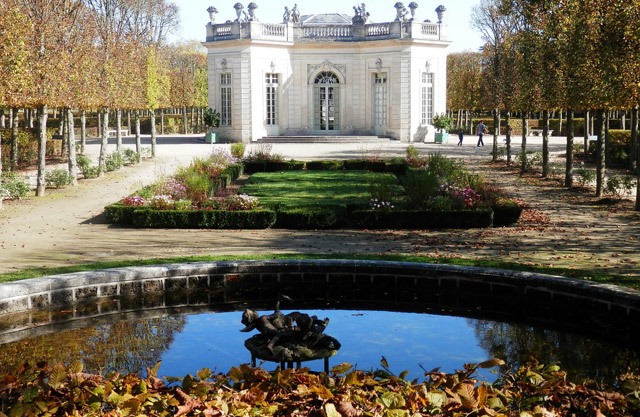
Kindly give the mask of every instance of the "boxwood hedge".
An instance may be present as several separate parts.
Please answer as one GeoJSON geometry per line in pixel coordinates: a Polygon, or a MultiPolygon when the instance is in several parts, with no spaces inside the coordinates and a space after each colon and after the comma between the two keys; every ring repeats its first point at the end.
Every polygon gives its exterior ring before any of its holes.
{"type": "Polygon", "coordinates": [[[490,227],[493,222],[493,209],[486,209],[451,211],[445,211],[397,210],[385,212],[370,210],[361,210],[355,211],[350,215],[350,219],[354,227],[358,228],[377,229],[433,229],[456,228],[479,228],[490,227]]]}
{"type": "Polygon", "coordinates": [[[277,218],[274,227],[288,229],[328,229],[337,227],[344,221],[347,209],[343,206],[331,206],[314,209],[304,209],[306,208],[283,210],[277,212],[277,218]]]}
{"type": "Polygon", "coordinates": [[[121,204],[113,204],[105,208],[106,220],[112,223],[127,225],[144,228],[201,228],[224,229],[262,229],[272,227],[276,221],[276,213],[272,210],[261,209],[257,210],[228,211],[214,210],[156,210],[144,207],[125,206],[121,204]]]}
{"type": "Polygon", "coordinates": [[[519,219],[523,210],[523,208],[514,203],[509,205],[496,205],[492,207],[494,213],[493,218],[493,226],[507,226],[516,223],[519,219]]]}
{"type": "Polygon", "coordinates": [[[339,227],[347,227],[361,229],[430,229],[457,228],[483,228],[492,226],[503,226],[513,224],[518,220],[522,209],[516,206],[510,206],[473,210],[463,210],[447,212],[412,210],[396,210],[384,212],[358,208],[352,211],[341,205],[313,208],[287,209],[278,211],[265,209],[242,211],[170,210],[155,210],[144,207],[125,206],[121,204],[113,204],[104,208],[108,223],[120,224],[148,228],[201,228],[224,229],[262,229],[272,227],[290,229],[327,229],[339,227]]]}

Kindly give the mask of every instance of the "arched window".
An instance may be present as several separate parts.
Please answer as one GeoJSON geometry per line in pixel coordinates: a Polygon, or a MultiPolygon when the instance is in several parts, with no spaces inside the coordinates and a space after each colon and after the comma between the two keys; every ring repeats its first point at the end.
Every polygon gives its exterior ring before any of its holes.
{"type": "Polygon", "coordinates": [[[315,79],[314,83],[317,84],[339,84],[339,80],[336,75],[332,72],[327,71],[323,71],[318,74],[315,79]]]}

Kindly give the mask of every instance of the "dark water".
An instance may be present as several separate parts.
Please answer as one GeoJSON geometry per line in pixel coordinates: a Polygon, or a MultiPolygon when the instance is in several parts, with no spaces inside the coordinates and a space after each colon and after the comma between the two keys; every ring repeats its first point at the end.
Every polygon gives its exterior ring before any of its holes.
{"type": "MultiPolygon", "coordinates": [[[[571,379],[578,382],[585,378],[611,383],[616,376],[629,370],[639,371],[640,354],[637,350],[578,335],[525,325],[442,315],[363,310],[304,310],[310,314],[330,318],[331,322],[325,332],[339,340],[342,346],[337,355],[330,359],[331,366],[347,362],[362,370],[380,369],[380,360],[384,356],[389,364],[390,370],[397,374],[408,369],[410,379],[423,377],[424,370],[438,368],[448,373],[462,368],[465,363],[477,363],[497,356],[514,365],[525,363],[533,357],[544,364],[557,363],[568,372],[571,379]]],[[[0,345],[0,375],[15,372],[21,363],[42,360],[68,362],[80,359],[88,372],[107,372],[113,370],[142,373],[158,361],[162,361],[158,376],[183,376],[206,367],[219,372],[227,372],[231,367],[250,362],[250,355],[243,342],[254,333],[241,333],[241,311],[185,314],[168,313],[155,317],[136,317],[114,315],[96,324],[51,333],[0,345]]],[[[317,372],[323,369],[323,361],[312,361],[304,364],[317,372]]],[[[267,370],[275,369],[275,363],[261,363],[267,370]]],[[[491,380],[496,376],[484,372],[483,377],[491,380]]]]}

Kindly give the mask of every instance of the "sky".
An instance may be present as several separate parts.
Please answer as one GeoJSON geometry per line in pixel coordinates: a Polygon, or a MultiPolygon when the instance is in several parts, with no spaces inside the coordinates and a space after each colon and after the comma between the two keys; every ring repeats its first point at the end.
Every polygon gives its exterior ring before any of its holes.
{"type": "MultiPolygon", "coordinates": [[[[482,43],[479,32],[472,28],[470,23],[471,9],[480,3],[480,0],[438,0],[436,1],[417,1],[419,6],[416,11],[416,19],[422,21],[428,19],[433,22],[437,21],[435,10],[437,6],[441,4],[445,6],[447,10],[443,20],[448,27],[448,37],[452,42],[448,52],[477,51],[482,43]]],[[[237,18],[233,5],[239,0],[172,0],[179,6],[181,24],[177,34],[170,40],[175,41],[204,41],[206,35],[205,26],[209,20],[207,8],[212,5],[219,10],[215,21],[220,23],[237,18]]],[[[298,7],[302,15],[318,13],[340,13],[354,16],[353,7],[363,1],[327,0],[316,1],[302,0],[297,0],[298,7]]],[[[281,23],[285,5],[292,8],[296,0],[253,0],[257,5],[256,16],[261,22],[272,23],[281,23]]],[[[394,20],[396,13],[393,0],[364,0],[367,10],[370,14],[370,22],[388,22],[394,20]]],[[[246,7],[250,1],[240,1],[246,7]]],[[[404,1],[405,7],[411,1],[404,1]]]]}

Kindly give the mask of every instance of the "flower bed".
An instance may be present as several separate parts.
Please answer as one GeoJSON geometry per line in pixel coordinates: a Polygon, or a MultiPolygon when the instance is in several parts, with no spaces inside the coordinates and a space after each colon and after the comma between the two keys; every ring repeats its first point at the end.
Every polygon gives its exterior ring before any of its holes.
{"type": "Polygon", "coordinates": [[[358,228],[377,229],[383,228],[396,229],[475,228],[510,225],[517,221],[522,210],[519,204],[503,196],[500,191],[477,175],[470,174],[457,163],[436,154],[423,159],[409,147],[406,160],[376,160],[320,161],[302,162],[268,158],[266,151],[251,156],[242,163],[222,149],[205,159],[196,159],[189,167],[182,169],[173,177],[164,179],[104,209],[107,221],[137,227],[182,228],[254,229],[274,227],[296,229],[358,228]],[[252,176],[251,181],[237,192],[229,192],[228,188],[242,173],[247,172],[268,172],[252,176]]]}

